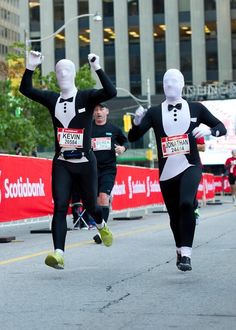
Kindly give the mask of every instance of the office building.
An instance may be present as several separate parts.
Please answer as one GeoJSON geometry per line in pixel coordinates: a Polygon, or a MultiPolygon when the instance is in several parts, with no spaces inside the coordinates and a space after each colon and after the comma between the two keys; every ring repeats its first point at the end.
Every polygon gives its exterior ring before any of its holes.
{"type": "Polygon", "coordinates": [[[19,4],[19,0],[1,0],[0,3],[0,60],[4,60],[8,52],[9,48],[10,45],[20,40],[20,35],[19,31],[20,19],[19,4]]]}
{"type": "Polygon", "coordinates": [[[0,0],[0,79],[5,79],[7,75],[7,69],[5,64],[4,64],[6,56],[8,52],[11,45],[16,42],[19,42],[20,38],[19,28],[20,22],[19,0],[0,0]]]}
{"type": "Polygon", "coordinates": [[[151,98],[151,104],[159,103],[162,98],[162,78],[165,71],[169,68],[179,68],[184,75],[186,84],[190,86],[204,86],[210,83],[226,84],[231,83],[231,89],[224,95],[234,97],[236,90],[236,0],[31,0],[0,0],[1,19],[0,24],[1,29],[0,50],[1,57],[6,55],[11,41],[21,40],[25,45],[41,51],[46,56],[41,68],[44,75],[54,70],[56,62],[62,58],[70,58],[75,64],[78,70],[86,62],[88,53],[93,52],[100,56],[101,64],[118,88],[118,95],[126,98],[115,98],[110,117],[118,121],[122,126],[122,114],[128,111],[133,111],[137,106],[136,101],[128,96],[130,94],[144,100],[146,106],[151,98]]]}
{"type": "Polygon", "coordinates": [[[78,67],[87,62],[87,53],[92,52],[99,54],[102,65],[113,80],[118,86],[128,90],[135,95],[147,95],[147,78],[150,82],[150,94],[154,95],[161,92],[163,73],[170,67],[180,68],[185,77],[186,83],[196,85],[206,82],[219,81],[219,82],[236,80],[236,1],[224,0],[103,0],[20,0],[21,21],[20,25],[21,38],[24,42],[25,31],[29,39],[37,39],[52,35],[57,30],[66,23],[65,28],[53,37],[41,42],[31,42],[32,49],[41,50],[45,56],[45,61],[42,68],[44,74],[54,70],[55,62],[64,57],[70,58],[78,67]],[[92,16],[85,15],[96,13],[102,16],[102,21],[93,20],[92,16]],[[75,16],[81,16],[74,20],[75,16]]]}

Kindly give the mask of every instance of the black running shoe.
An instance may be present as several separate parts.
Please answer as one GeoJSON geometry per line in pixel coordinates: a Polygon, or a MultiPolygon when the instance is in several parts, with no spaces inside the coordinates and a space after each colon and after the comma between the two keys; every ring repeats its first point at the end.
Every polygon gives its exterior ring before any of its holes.
{"type": "Polygon", "coordinates": [[[178,265],[179,270],[184,271],[190,271],[192,270],[191,263],[191,259],[189,257],[183,256],[180,261],[179,266],[178,265]]]}
{"type": "Polygon", "coordinates": [[[96,244],[102,244],[102,241],[99,235],[97,234],[93,237],[93,241],[94,240],[96,244]]]}
{"type": "Polygon", "coordinates": [[[178,269],[180,264],[181,258],[181,254],[179,253],[177,253],[176,265],[178,269]]]}

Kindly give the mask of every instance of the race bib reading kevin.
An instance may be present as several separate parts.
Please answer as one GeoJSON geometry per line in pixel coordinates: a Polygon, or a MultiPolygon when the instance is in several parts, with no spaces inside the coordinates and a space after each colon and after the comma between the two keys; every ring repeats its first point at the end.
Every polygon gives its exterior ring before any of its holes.
{"type": "Polygon", "coordinates": [[[188,134],[181,134],[183,135],[178,135],[166,137],[161,138],[161,143],[163,155],[163,157],[168,157],[172,155],[183,154],[187,154],[190,152],[190,148],[188,134]]]}
{"type": "Polygon", "coordinates": [[[94,151],[107,150],[111,150],[111,137],[100,137],[98,138],[92,138],[92,148],[94,151]]]}
{"type": "Polygon", "coordinates": [[[83,143],[84,129],[79,129],[61,128],[57,128],[57,135],[58,141],[61,147],[70,147],[81,148],[83,147],[83,143]]]}

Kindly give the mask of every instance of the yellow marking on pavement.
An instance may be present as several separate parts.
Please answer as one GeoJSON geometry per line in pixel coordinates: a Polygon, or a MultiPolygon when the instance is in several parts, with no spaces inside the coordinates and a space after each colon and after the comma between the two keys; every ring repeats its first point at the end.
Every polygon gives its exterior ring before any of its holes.
{"type": "MultiPolygon", "coordinates": [[[[164,224],[159,224],[145,227],[138,229],[133,230],[115,234],[115,238],[118,237],[132,236],[138,233],[150,232],[150,231],[166,229],[169,228],[169,222],[164,224]]],[[[51,252],[53,251],[50,250],[45,250],[43,251],[27,255],[0,261],[0,266],[9,264],[21,261],[30,259],[41,256],[46,255],[51,252]]],[[[73,249],[74,248],[86,246],[91,244],[95,244],[90,240],[86,240],[81,242],[69,244],[65,246],[65,250],[73,249]]],[[[210,217],[219,216],[230,212],[236,208],[231,207],[230,209],[214,212],[210,212],[202,217],[203,219],[210,217]]]]}
{"type": "MultiPolygon", "coordinates": [[[[45,250],[40,252],[27,255],[9,259],[7,260],[0,261],[0,266],[17,262],[30,259],[41,256],[46,255],[52,252],[51,250],[45,250]]],[[[131,236],[136,234],[139,233],[163,229],[168,227],[168,225],[156,225],[150,227],[150,226],[139,229],[133,230],[129,232],[119,233],[121,234],[116,234],[115,237],[131,236]]],[[[87,240],[77,243],[75,243],[69,244],[65,246],[65,250],[73,249],[74,248],[86,246],[91,244],[95,244],[91,240],[87,240]]]]}
{"type": "MultiPolygon", "coordinates": [[[[230,212],[233,212],[231,211],[236,209],[234,207],[230,207],[230,208],[225,210],[213,212],[209,211],[211,212],[205,214],[204,216],[199,216],[204,219],[205,219],[209,217],[211,217],[220,216],[230,212]]],[[[214,207],[214,205],[211,206],[214,207]]]]}

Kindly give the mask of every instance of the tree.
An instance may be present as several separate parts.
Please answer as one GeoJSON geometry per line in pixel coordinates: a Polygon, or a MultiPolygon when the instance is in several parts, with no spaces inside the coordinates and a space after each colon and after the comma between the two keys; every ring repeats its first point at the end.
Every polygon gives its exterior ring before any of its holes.
{"type": "MultiPolygon", "coordinates": [[[[14,147],[16,143],[20,143],[23,154],[29,155],[34,145],[46,148],[54,149],[54,134],[52,125],[48,125],[51,119],[48,109],[37,103],[23,96],[19,91],[19,86],[25,67],[24,48],[24,44],[17,43],[12,46],[12,50],[7,56],[6,63],[0,61],[0,68],[6,68],[0,71],[5,74],[0,81],[0,114],[1,118],[0,125],[0,150],[9,153],[14,153],[14,147]]],[[[59,91],[56,79],[55,72],[51,72],[45,76],[41,76],[40,70],[36,68],[33,78],[33,85],[41,89],[47,89],[59,91]]],[[[79,89],[83,89],[92,88],[96,82],[92,77],[90,70],[89,65],[85,63],[76,74],[76,84],[79,89]]]]}

